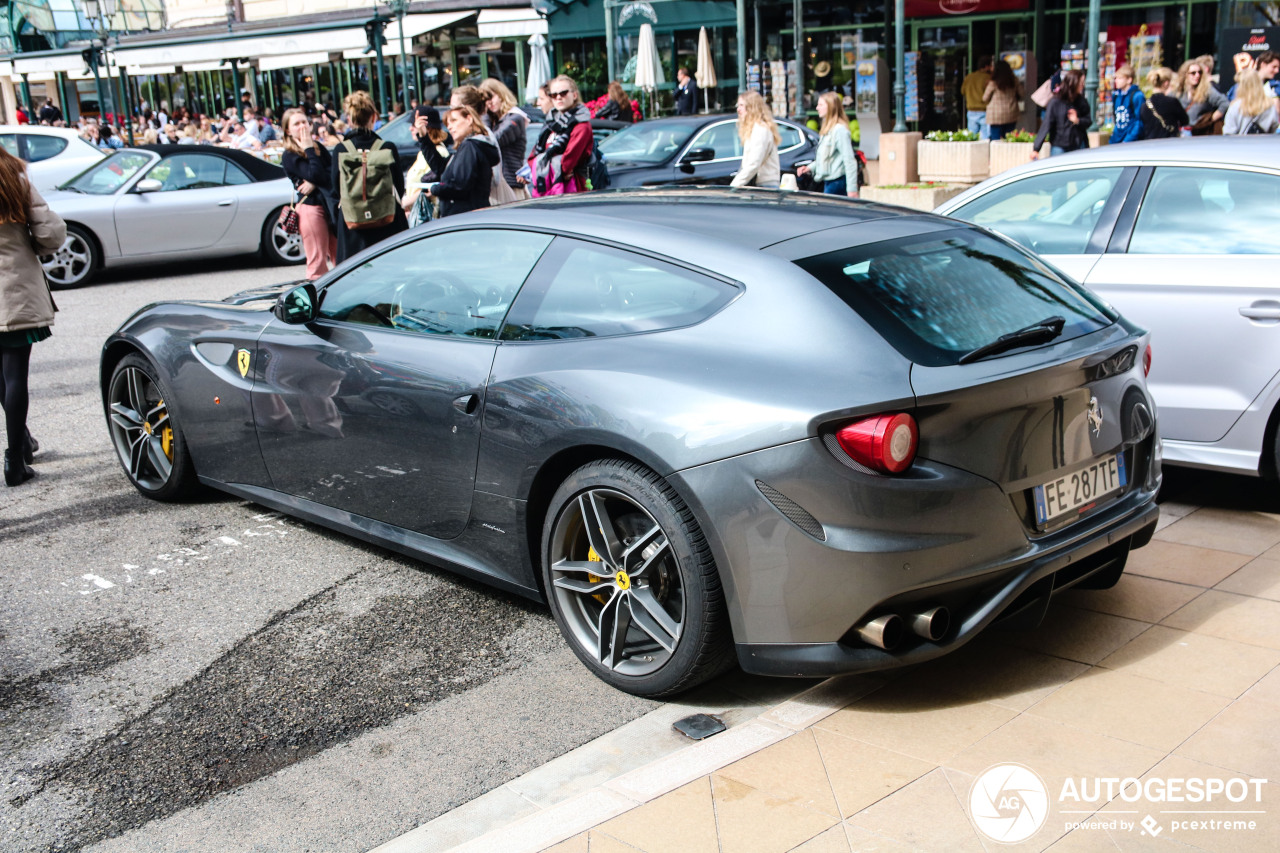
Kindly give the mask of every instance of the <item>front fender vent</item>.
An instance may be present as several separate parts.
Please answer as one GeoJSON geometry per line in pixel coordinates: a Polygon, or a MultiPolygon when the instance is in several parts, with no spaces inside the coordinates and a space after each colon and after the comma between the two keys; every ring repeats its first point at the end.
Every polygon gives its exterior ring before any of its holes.
{"type": "Polygon", "coordinates": [[[756,480],[755,485],[762,495],[785,517],[802,530],[812,537],[820,541],[825,541],[826,537],[822,525],[810,514],[794,501],[764,482],[756,480]]]}

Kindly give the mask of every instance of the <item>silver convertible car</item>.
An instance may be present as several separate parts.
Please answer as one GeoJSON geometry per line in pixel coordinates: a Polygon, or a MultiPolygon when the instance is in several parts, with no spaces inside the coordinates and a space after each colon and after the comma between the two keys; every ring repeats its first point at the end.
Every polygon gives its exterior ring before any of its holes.
{"type": "Polygon", "coordinates": [[[65,244],[53,255],[41,260],[50,283],[56,289],[87,285],[98,270],[108,267],[259,252],[269,261],[285,265],[305,261],[299,236],[286,233],[278,222],[280,209],[292,201],[293,187],[281,168],[244,152],[208,146],[158,145],[119,150],[45,195],[50,207],[66,220],[68,228],[65,244]]]}
{"type": "Polygon", "coordinates": [[[623,190],[530,202],[444,219],[370,248],[316,282],[265,288],[220,301],[159,304],[139,311],[104,343],[100,376],[107,426],[126,475],[148,498],[178,499],[201,483],[546,602],[576,655],[603,680],[639,695],[663,696],[688,688],[737,660],[748,672],[814,676],[888,668],[944,655],[1002,618],[1035,624],[1054,594],[1072,586],[1105,587],[1118,581],[1130,549],[1147,543],[1158,521],[1159,443],[1145,380],[1147,335],[1024,250],[982,229],[945,218],[836,198],[763,190],[623,190]]]}
{"type": "Polygon", "coordinates": [[[1280,139],[1272,135],[1161,140],[1104,147],[1046,159],[1000,174],[940,206],[936,211],[994,229],[1033,250],[1108,301],[1130,319],[1150,330],[1158,353],[1149,380],[1159,414],[1166,463],[1276,478],[1280,407],[1280,235],[1275,224],[1280,207],[1280,139]]]}

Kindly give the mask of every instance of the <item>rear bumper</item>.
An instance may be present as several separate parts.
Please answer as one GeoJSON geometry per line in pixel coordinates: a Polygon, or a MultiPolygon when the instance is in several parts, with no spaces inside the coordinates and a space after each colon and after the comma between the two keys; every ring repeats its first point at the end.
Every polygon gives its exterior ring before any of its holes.
{"type": "MultiPolygon", "coordinates": [[[[863,645],[848,645],[842,642],[812,643],[737,643],[736,648],[741,667],[748,672],[762,675],[820,677],[887,669],[923,662],[948,654],[971,640],[995,621],[1027,615],[1037,622],[1053,595],[1120,568],[1130,549],[1147,545],[1155,531],[1159,515],[1158,506],[1152,501],[1126,517],[1048,554],[1006,567],[970,595],[964,606],[954,612],[952,627],[941,642],[932,642],[916,639],[914,644],[891,652],[863,645]]],[[[912,597],[930,601],[927,589],[918,591],[912,597]]],[[[939,595],[953,595],[953,591],[939,588],[939,595]]]]}

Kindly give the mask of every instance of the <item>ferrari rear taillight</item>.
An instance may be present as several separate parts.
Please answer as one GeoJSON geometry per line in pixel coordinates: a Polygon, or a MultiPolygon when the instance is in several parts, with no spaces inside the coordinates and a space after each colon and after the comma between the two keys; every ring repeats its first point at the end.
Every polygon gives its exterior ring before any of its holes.
{"type": "Polygon", "coordinates": [[[840,447],[856,462],[875,471],[888,474],[897,474],[907,469],[914,459],[918,444],[918,427],[913,417],[905,412],[871,417],[847,425],[836,431],[836,439],[840,447]]]}
{"type": "Polygon", "coordinates": [[[1145,349],[1143,357],[1143,361],[1144,377],[1149,376],[1153,357],[1151,344],[1148,344],[1145,349]]]}

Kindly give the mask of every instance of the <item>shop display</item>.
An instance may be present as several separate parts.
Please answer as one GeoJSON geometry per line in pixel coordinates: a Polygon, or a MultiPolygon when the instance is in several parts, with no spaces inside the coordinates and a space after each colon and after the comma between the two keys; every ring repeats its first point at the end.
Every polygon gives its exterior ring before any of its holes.
{"type": "Polygon", "coordinates": [[[904,121],[915,122],[920,120],[920,113],[919,64],[920,54],[916,51],[904,52],[904,76],[905,88],[904,121]]]}
{"type": "Polygon", "coordinates": [[[1097,101],[1096,124],[1100,128],[1114,125],[1114,101],[1115,73],[1118,66],[1117,42],[1113,41],[1105,41],[1100,45],[1098,78],[1099,82],[1097,101]]]}
{"type": "Polygon", "coordinates": [[[1133,67],[1135,74],[1135,82],[1147,92],[1146,79],[1149,72],[1163,66],[1162,39],[1161,35],[1149,35],[1147,26],[1143,25],[1136,36],[1130,38],[1128,46],[1128,64],[1133,67]]]}

